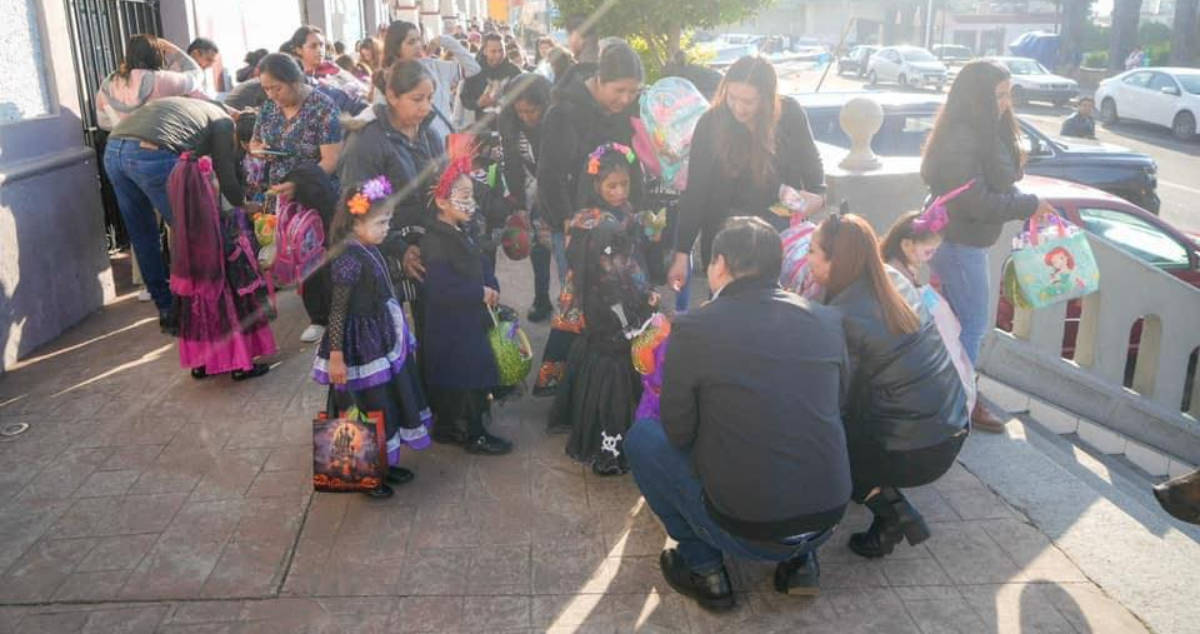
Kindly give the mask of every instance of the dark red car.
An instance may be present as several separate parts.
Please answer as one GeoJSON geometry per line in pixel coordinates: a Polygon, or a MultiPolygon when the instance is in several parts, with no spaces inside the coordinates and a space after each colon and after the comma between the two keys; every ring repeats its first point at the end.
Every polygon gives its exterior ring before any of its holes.
{"type": "MultiPolygon", "coordinates": [[[[1066,219],[1088,231],[1104,238],[1129,254],[1200,289],[1200,235],[1186,233],[1175,228],[1162,219],[1119,197],[1085,185],[1039,176],[1027,176],[1020,183],[1020,188],[1052,203],[1066,219]]],[[[1062,353],[1063,358],[1073,359],[1081,309],[1079,300],[1071,300],[1068,305],[1062,353]]],[[[999,303],[996,326],[1008,332],[1012,330],[1013,308],[1007,298],[1002,296],[999,303]]],[[[1132,330],[1126,374],[1128,385],[1140,336],[1140,321],[1132,330]]]]}

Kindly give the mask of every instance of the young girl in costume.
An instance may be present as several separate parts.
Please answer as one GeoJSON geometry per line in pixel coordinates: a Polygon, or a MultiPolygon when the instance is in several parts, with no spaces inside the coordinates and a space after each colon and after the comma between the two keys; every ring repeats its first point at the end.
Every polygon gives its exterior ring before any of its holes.
{"type": "Polygon", "coordinates": [[[913,211],[903,214],[893,225],[880,243],[880,255],[889,268],[888,275],[900,275],[907,279],[920,294],[920,301],[932,316],[945,346],[965,388],[969,410],[974,407],[977,394],[973,366],[960,341],[961,326],[945,299],[934,289],[934,284],[922,285],[919,279],[920,270],[931,260],[943,241],[941,233],[948,221],[944,208],[935,204],[926,211],[913,211]]]}
{"type": "Polygon", "coordinates": [[[616,475],[627,471],[622,441],[633,420],[642,389],[640,378],[632,365],[630,337],[651,315],[657,300],[646,281],[642,259],[644,234],[628,203],[632,177],[637,176],[636,159],[630,148],[612,142],[598,148],[590,155],[587,171],[594,188],[596,206],[576,213],[568,225],[567,248],[568,272],[560,300],[560,312],[554,319],[555,330],[575,333],[550,414],[549,428],[570,429],[566,453],[576,459],[590,464],[597,475],[616,475]]]}
{"type": "MultiPolygon", "coordinates": [[[[332,386],[340,408],[352,404],[362,411],[383,411],[385,422],[389,471],[387,481],[393,484],[403,484],[413,479],[413,472],[398,466],[401,447],[405,445],[417,450],[429,447],[428,427],[432,418],[422,389],[416,357],[416,341],[399,302],[384,259],[378,247],[386,238],[393,207],[391,183],[383,175],[362,183],[351,190],[337,211],[331,227],[333,252],[341,251],[330,264],[333,287],[329,326],[321,342],[312,375],[319,384],[332,386]]],[[[390,497],[393,490],[386,484],[368,494],[374,497],[390,497]]]]}
{"type": "Polygon", "coordinates": [[[499,286],[491,259],[480,248],[477,236],[472,235],[471,226],[476,210],[472,177],[472,151],[465,150],[452,160],[436,186],[434,197],[437,216],[421,239],[420,248],[426,271],[419,304],[424,312],[423,362],[436,422],[434,437],[439,442],[463,445],[470,454],[501,455],[512,451],[512,443],[487,432],[486,421],[490,419],[490,393],[500,383],[498,366],[486,334],[491,321],[486,310],[496,308],[499,302],[499,286]]]}

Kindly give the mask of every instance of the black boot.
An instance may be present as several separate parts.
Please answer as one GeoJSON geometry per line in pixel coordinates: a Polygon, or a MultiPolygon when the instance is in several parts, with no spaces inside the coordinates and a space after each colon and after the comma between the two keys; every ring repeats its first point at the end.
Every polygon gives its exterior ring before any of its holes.
{"type": "Polygon", "coordinates": [[[819,587],[820,569],[816,551],[812,551],[787,561],[781,562],[777,566],[774,577],[774,586],[777,591],[784,594],[800,596],[815,596],[819,594],[819,587]]]}
{"type": "Polygon", "coordinates": [[[551,302],[547,299],[535,300],[527,315],[527,320],[532,323],[538,323],[546,321],[551,316],[553,309],[551,302]]]}
{"type": "Polygon", "coordinates": [[[866,502],[866,506],[873,512],[874,518],[870,527],[865,533],[856,533],[851,536],[849,546],[855,553],[868,558],[882,557],[892,552],[895,545],[903,539],[907,539],[910,545],[916,545],[928,539],[930,533],[922,517],[898,490],[890,487],[884,487],[881,492],[866,502]]]}
{"type": "Polygon", "coordinates": [[[465,446],[469,440],[469,436],[461,420],[446,421],[439,417],[435,417],[433,428],[431,435],[433,441],[440,444],[448,444],[460,446],[465,446]]]}
{"type": "Polygon", "coordinates": [[[660,555],[660,568],[666,580],[672,588],[684,595],[693,598],[705,609],[716,611],[728,610],[735,606],[735,599],[727,571],[722,564],[717,571],[706,574],[697,574],[690,569],[677,549],[665,549],[660,555]]]}

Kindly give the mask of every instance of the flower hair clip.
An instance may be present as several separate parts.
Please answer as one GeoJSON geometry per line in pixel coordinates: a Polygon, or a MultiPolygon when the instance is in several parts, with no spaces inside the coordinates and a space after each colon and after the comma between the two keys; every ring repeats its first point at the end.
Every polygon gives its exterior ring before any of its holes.
{"type": "Polygon", "coordinates": [[[392,186],[386,176],[380,175],[364,182],[357,193],[348,200],[347,207],[350,214],[355,215],[364,215],[370,210],[371,204],[385,199],[392,194],[392,186]]]}
{"type": "Polygon", "coordinates": [[[625,158],[629,164],[633,164],[637,159],[635,152],[628,146],[620,143],[612,142],[599,146],[589,154],[588,168],[587,172],[591,175],[599,174],[601,162],[606,155],[611,152],[619,154],[625,158]]]}

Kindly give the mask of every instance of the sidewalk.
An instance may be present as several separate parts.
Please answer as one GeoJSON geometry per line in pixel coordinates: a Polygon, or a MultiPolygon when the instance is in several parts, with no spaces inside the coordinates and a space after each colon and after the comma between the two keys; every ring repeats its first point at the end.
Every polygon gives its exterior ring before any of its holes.
{"type": "MultiPolygon", "coordinates": [[[[204,632],[714,631],[897,632],[1140,632],[1144,624],[1097,585],[1035,525],[960,464],[938,482],[909,494],[931,525],[934,537],[918,547],[901,546],[887,559],[868,561],[851,554],[844,541],[870,522],[864,508],[852,507],[836,537],[821,551],[822,595],[814,599],[789,598],[771,591],[771,565],[731,561],[740,607],[728,615],[710,615],[665,586],[656,560],[667,539],[629,477],[600,479],[563,455],[564,438],[541,433],[549,402],[528,397],[495,409],[496,432],[514,439],[518,449],[508,457],[480,458],[441,445],[408,461],[418,478],[389,501],[373,502],[360,495],[312,494],[310,422],[325,396],[307,377],[313,346],[298,343],[304,312],[294,293],[284,292],[274,330],[282,350],[271,374],[239,384],[219,376],[196,382],[180,369],[173,342],[159,334],[152,308],[126,295],[0,379],[0,420],[30,423],[29,431],[0,445],[0,632],[204,632]]],[[[502,263],[503,301],[523,310],[531,299],[529,265],[502,263]]],[[[1004,458],[976,450],[971,458],[1000,468],[1004,458]]],[[[539,354],[548,326],[527,328],[539,354]]],[[[970,439],[968,449],[993,439],[970,439]]]]}

